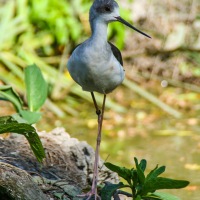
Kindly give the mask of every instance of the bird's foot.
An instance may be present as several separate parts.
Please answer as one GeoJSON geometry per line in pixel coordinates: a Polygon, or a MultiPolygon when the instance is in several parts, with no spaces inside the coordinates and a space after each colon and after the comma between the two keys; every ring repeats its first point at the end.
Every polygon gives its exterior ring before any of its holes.
{"type": "Polygon", "coordinates": [[[101,197],[98,195],[97,194],[95,191],[91,190],[92,191],[87,192],[89,193],[77,195],[77,197],[84,198],[84,200],[101,200],[101,197]]]}

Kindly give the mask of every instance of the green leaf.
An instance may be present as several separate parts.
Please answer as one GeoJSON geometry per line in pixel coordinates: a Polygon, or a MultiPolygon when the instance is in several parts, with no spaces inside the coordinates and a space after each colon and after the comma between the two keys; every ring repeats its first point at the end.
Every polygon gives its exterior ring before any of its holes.
{"type": "Polygon", "coordinates": [[[145,195],[149,192],[155,192],[156,190],[163,189],[177,189],[186,187],[189,183],[188,181],[182,180],[177,180],[166,178],[160,177],[156,177],[158,178],[152,178],[145,182],[141,192],[141,194],[145,195]]]}
{"type": "Polygon", "coordinates": [[[128,169],[124,167],[120,167],[108,162],[107,162],[105,163],[104,163],[106,167],[112,171],[117,173],[120,177],[124,178],[129,184],[132,176],[132,174],[131,170],[128,169]]]}
{"type": "MultiPolygon", "coordinates": [[[[13,122],[16,121],[10,116],[2,116],[4,117],[0,117],[0,125],[13,122]]],[[[1,133],[1,128],[0,131],[1,133]]]]}
{"type": "Polygon", "coordinates": [[[117,183],[119,184],[110,184],[112,183],[107,184],[102,188],[101,193],[101,199],[104,200],[111,200],[112,197],[116,190],[121,188],[126,187],[122,182],[117,183]]]}
{"type": "Polygon", "coordinates": [[[41,113],[37,112],[33,112],[26,110],[21,110],[20,113],[22,117],[26,120],[28,124],[34,124],[38,121],[39,121],[41,117],[41,113]]]}
{"type": "Polygon", "coordinates": [[[131,175],[133,183],[133,186],[136,187],[138,183],[138,175],[136,170],[132,169],[131,172],[132,174],[131,175]]]}
{"type": "Polygon", "coordinates": [[[145,181],[150,180],[150,179],[158,177],[158,176],[164,172],[166,167],[164,166],[162,166],[158,168],[158,166],[156,166],[147,176],[145,181]]]}
{"type": "Polygon", "coordinates": [[[54,195],[53,196],[58,198],[59,199],[63,199],[64,193],[62,192],[60,193],[56,192],[52,194],[54,195]]]}
{"type": "Polygon", "coordinates": [[[2,96],[7,100],[11,102],[15,107],[18,112],[22,109],[22,105],[23,105],[22,101],[18,94],[15,92],[11,86],[0,86],[0,96],[2,96]]]}
{"type": "Polygon", "coordinates": [[[142,200],[141,196],[140,195],[136,195],[138,196],[134,199],[137,200],[142,200]]]}
{"type": "Polygon", "coordinates": [[[25,79],[26,89],[28,104],[30,111],[38,111],[40,108],[44,103],[47,97],[47,91],[48,93],[47,85],[39,68],[34,64],[25,68],[25,79]]]}
{"type": "Polygon", "coordinates": [[[153,194],[163,200],[179,200],[181,199],[171,194],[162,192],[156,192],[154,193],[153,194]]]}
{"type": "Polygon", "coordinates": [[[143,196],[142,197],[143,200],[162,200],[162,198],[155,195],[155,193],[148,193],[147,195],[143,196]]]}
{"type": "Polygon", "coordinates": [[[145,181],[145,176],[143,170],[142,171],[141,166],[144,164],[139,165],[138,162],[137,158],[136,157],[134,158],[137,171],[139,182],[143,184],[145,181]]]}
{"type": "Polygon", "coordinates": [[[144,159],[142,159],[139,164],[139,166],[144,173],[145,170],[147,165],[147,161],[144,159]]]}
{"type": "Polygon", "coordinates": [[[28,141],[30,145],[30,146],[39,162],[41,162],[44,157],[45,159],[45,153],[42,144],[38,135],[35,129],[31,125],[24,123],[18,123],[14,118],[10,116],[5,116],[7,117],[0,117],[0,134],[10,132],[21,134],[25,136],[28,141]]]}
{"type": "Polygon", "coordinates": [[[23,118],[22,117],[19,113],[14,113],[16,114],[11,115],[12,118],[19,123],[29,123],[23,118]]]}

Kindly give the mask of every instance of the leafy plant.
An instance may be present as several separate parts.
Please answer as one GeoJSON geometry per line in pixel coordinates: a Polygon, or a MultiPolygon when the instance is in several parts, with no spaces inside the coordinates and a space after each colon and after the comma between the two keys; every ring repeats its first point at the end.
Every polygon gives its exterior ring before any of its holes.
{"type": "Polygon", "coordinates": [[[35,65],[29,65],[25,70],[25,79],[26,93],[28,104],[27,109],[24,105],[26,104],[14,90],[11,86],[5,85],[0,86],[0,100],[4,100],[9,101],[13,104],[15,108],[17,113],[16,113],[11,116],[6,116],[0,117],[0,134],[8,132],[13,132],[18,133],[24,135],[27,139],[37,159],[40,161],[45,157],[44,149],[35,129],[31,124],[35,123],[41,118],[41,114],[39,111],[41,107],[44,103],[47,97],[47,85],[39,68],[35,65]]]}
{"type": "Polygon", "coordinates": [[[24,123],[21,121],[19,122],[16,118],[16,116],[3,116],[5,117],[0,117],[0,134],[6,133],[8,132],[12,132],[24,135],[28,141],[32,150],[39,162],[41,162],[44,157],[45,159],[45,153],[42,144],[38,135],[34,127],[26,123],[24,123]]]}
{"type": "Polygon", "coordinates": [[[41,113],[38,112],[41,107],[44,103],[47,97],[47,83],[46,83],[40,70],[36,65],[31,65],[26,68],[25,69],[25,79],[26,93],[28,104],[28,108],[24,108],[25,103],[26,104],[14,90],[11,86],[5,85],[0,86],[0,94],[1,100],[6,100],[11,102],[14,106],[18,114],[18,118],[22,117],[24,121],[29,124],[33,124],[37,122],[41,117],[41,113]]]}
{"type": "Polygon", "coordinates": [[[120,167],[112,164],[108,162],[104,164],[107,168],[115,172],[121,177],[126,180],[128,184],[125,184],[121,182],[117,184],[107,184],[102,188],[101,192],[102,196],[102,200],[110,200],[113,195],[118,189],[125,188],[130,188],[132,192],[132,196],[133,200],[154,200],[152,199],[159,200],[178,200],[179,198],[173,195],[166,193],[156,192],[156,190],[165,189],[177,189],[186,187],[189,183],[188,181],[182,180],[176,180],[168,178],[161,177],[157,177],[165,171],[165,166],[161,166],[161,167],[156,166],[146,177],[144,173],[147,165],[147,161],[144,159],[142,159],[139,164],[137,158],[134,158],[136,168],[128,169],[124,167],[120,167]]]}

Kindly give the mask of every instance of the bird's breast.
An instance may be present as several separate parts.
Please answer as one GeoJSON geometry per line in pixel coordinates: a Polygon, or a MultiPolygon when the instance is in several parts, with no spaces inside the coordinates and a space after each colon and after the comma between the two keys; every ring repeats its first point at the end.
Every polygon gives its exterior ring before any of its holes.
{"type": "Polygon", "coordinates": [[[125,75],[123,67],[121,65],[114,56],[110,50],[106,51],[102,49],[98,49],[98,51],[94,48],[88,48],[87,50],[81,51],[81,47],[78,51],[73,53],[68,62],[68,69],[73,79],[81,86],[83,90],[92,92],[93,91],[99,92],[105,94],[110,92],[116,88],[117,86],[121,84],[124,79],[124,75],[125,75]]]}

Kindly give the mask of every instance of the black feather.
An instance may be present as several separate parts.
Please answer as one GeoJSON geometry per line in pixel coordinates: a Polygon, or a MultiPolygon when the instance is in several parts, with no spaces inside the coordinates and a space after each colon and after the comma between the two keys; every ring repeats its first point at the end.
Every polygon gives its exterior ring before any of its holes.
{"type": "Polygon", "coordinates": [[[109,45],[110,43],[111,49],[115,57],[120,63],[123,67],[123,62],[121,53],[119,49],[111,43],[109,42],[108,41],[109,45]]]}

